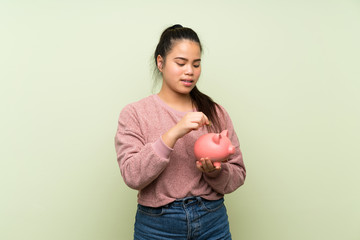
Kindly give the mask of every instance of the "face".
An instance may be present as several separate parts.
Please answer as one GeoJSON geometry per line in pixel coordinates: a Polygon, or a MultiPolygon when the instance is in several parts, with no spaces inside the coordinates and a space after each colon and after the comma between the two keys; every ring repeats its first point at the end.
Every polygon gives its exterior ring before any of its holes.
{"type": "Polygon", "coordinates": [[[160,56],[157,57],[158,68],[162,74],[163,79],[163,83],[161,91],[171,91],[171,93],[182,94],[189,94],[190,92],[195,86],[200,76],[201,72],[201,67],[200,63],[201,59],[201,53],[199,44],[195,42],[188,40],[180,40],[175,42],[172,49],[166,56],[165,60],[160,56]]]}

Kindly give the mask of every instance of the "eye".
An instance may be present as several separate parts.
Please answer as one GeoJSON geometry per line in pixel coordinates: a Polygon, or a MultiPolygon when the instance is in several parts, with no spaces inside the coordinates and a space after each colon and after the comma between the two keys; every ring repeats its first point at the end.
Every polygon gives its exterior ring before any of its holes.
{"type": "Polygon", "coordinates": [[[200,66],[200,64],[196,65],[192,65],[196,68],[199,68],[200,66]]]}

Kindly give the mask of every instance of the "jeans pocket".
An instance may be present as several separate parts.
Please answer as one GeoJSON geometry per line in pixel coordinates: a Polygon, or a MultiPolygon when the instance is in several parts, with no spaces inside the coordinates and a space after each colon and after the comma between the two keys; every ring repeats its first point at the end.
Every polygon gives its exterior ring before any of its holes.
{"type": "Polygon", "coordinates": [[[151,216],[160,216],[164,213],[164,209],[163,207],[159,207],[153,208],[155,207],[149,207],[138,204],[138,212],[144,214],[151,216]]]}
{"type": "Polygon", "coordinates": [[[224,206],[224,199],[222,198],[218,200],[210,200],[202,199],[202,208],[207,211],[209,212],[213,212],[216,211],[224,206]]]}

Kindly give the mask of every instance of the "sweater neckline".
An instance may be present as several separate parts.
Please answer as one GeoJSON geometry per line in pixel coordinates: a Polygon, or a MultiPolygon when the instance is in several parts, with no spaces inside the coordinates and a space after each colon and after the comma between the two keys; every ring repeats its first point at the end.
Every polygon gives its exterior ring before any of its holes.
{"type": "MultiPolygon", "coordinates": [[[[187,114],[189,112],[190,112],[192,111],[182,112],[184,111],[179,111],[171,107],[166,103],[156,94],[153,95],[153,96],[157,101],[158,102],[164,107],[168,110],[178,115],[183,116],[187,114]]],[[[194,108],[192,112],[193,112],[197,111],[194,108]]]]}

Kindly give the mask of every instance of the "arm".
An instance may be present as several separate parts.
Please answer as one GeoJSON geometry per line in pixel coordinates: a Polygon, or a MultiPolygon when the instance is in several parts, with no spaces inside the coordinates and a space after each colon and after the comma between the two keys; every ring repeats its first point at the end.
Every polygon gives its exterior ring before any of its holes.
{"type": "Polygon", "coordinates": [[[234,191],[242,185],[243,185],[246,177],[246,171],[243,162],[242,154],[238,146],[236,150],[232,157],[225,163],[221,163],[221,169],[212,171],[213,172],[204,173],[204,178],[209,185],[217,192],[221,194],[225,194],[230,193],[234,191]]]}
{"type": "Polygon", "coordinates": [[[155,143],[146,143],[135,110],[128,106],[121,111],[119,119],[117,132],[115,138],[115,147],[117,155],[117,159],[123,179],[129,187],[139,190],[145,187],[156,179],[166,167],[170,161],[169,156],[171,149],[166,147],[160,138],[155,143]],[[159,150],[163,154],[158,154],[159,150]]]}
{"type": "Polygon", "coordinates": [[[221,168],[210,172],[204,172],[204,178],[211,187],[217,192],[221,194],[225,194],[230,193],[234,191],[242,185],[243,185],[246,177],[246,171],[242,155],[240,148],[240,145],[231,120],[227,112],[222,108],[223,114],[218,115],[223,117],[224,124],[223,129],[228,129],[229,133],[229,137],[232,143],[235,147],[235,153],[230,156],[228,161],[221,164],[221,168]]]}

